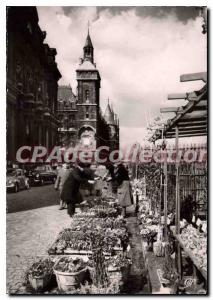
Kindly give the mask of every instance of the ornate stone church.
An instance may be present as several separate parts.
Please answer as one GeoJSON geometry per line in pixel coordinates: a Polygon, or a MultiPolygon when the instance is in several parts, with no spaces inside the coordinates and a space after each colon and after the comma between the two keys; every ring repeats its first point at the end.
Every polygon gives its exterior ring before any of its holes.
{"type": "Polygon", "coordinates": [[[80,59],[80,64],[76,71],[77,87],[77,95],[74,95],[71,86],[59,86],[58,93],[58,117],[60,121],[60,126],[58,130],[59,132],[60,142],[63,147],[72,147],[79,145],[91,147],[95,149],[100,146],[109,146],[111,151],[119,148],[119,120],[108,100],[108,103],[104,115],[101,111],[100,104],[100,89],[101,77],[94,61],[94,50],[88,29],[88,33],[85,44],[83,48],[83,58],[80,59]]]}

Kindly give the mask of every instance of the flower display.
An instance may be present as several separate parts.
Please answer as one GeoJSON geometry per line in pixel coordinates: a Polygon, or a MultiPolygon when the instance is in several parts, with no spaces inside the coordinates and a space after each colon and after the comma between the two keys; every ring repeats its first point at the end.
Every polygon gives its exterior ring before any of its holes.
{"type": "Polygon", "coordinates": [[[67,228],[60,232],[56,240],[49,249],[48,252],[50,254],[63,254],[67,249],[79,251],[83,250],[87,251],[91,251],[92,246],[91,241],[96,237],[102,240],[103,244],[103,250],[108,253],[112,253],[116,249],[124,249],[128,246],[129,236],[125,225],[125,221],[121,218],[114,218],[110,219],[109,217],[105,218],[88,218],[83,217],[85,213],[82,213],[83,216],[80,218],[76,218],[71,225],[71,228],[67,228]]]}
{"type": "Polygon", "coordinates": [[[198,267],[199,267],[205,271],[207,271],[207,237],[197,229],[190,224],[187,227],[183,228],[182,232],[181,232],[180,236],[182,243],[185,247],[187,249],[190,251],[196,260],[198,267]]]}
{"type": "Polygon", "coordinates": [[[75,273],[80,271],[85,268],[86,268],[87,265],[86,262],[81,259],[76,258],[74,259],[71,257],[62,257],[55,263],[54,267],[54,271],[55,270],[62,272],[66,272],[75,273]]]}

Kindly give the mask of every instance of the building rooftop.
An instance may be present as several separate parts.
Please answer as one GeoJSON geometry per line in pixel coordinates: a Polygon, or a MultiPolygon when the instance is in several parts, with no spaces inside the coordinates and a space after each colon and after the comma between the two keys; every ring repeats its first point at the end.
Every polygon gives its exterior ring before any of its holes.
{"type": "Polygon", "coordinates": [[[84,48],[85,47],[89,47],[93,48],[92,42],[90,36],[88,31],[88,34],[86,40],[84,48]]]}
{"type": "Polygon", "coordinates": [[[91,61],[86,60],[81,64],[80,64],[77,70],[97,70],[96,67],[91,61]]]}

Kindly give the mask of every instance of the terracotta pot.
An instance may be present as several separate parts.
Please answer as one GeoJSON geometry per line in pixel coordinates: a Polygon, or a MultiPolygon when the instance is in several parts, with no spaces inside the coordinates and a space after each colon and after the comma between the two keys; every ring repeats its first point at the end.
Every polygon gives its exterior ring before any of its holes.
{"type": "Polygon", "coordinates": [[[40,277],[29,275],[28,280],[29,278],[29,282],[32,288],[36,291],[41,291],[45,289],[45,288],[49,283],[51,279],[52,275],[40,276],[40,277]]]}
{"type": "Polygon", "coordinates": [[[77,272],[63,272],[55,270],[54,271],[55,276],[56,274],[56,278],[59,290],[62,291],[66,292],[72,290],[80,285],[80,283],[84,280],[87,269],[88,268],[85,268],[77,272]]]}

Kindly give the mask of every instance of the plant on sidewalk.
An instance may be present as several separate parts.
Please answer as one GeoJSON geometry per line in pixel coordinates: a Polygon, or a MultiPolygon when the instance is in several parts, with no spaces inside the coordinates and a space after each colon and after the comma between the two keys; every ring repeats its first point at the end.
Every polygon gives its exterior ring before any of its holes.
{"type": "Polygon", "coordinates": [[[86,264],[82,259],[75,258],[75,259],[71,257],[61,257],[56,263],[54,266],[54,269],[61,272],[66,272],[75,273],[80,271],[85,268],[86,268],[87,265],[86,264]]]}
{"type": "Polygon", "coordinates": [[[119,270],[125,267],[128,267],[131,263],[131,259],[126,257],[125,256],[123,253],[120,253],[120,254],[110,257],[107,259],[106,260],[107,268],[108,270],[115,269],[119,270]]]}
{"type": "Polygon", "coordinates": [[[113,295],[121,293],[120,292],[120,287],[117,281],[114,281],[105,286],[99,285],[93,285],[95,284],[89,285],[87,282],[85,285],[81,285],[80,289],[78,290],[78,294],[84,295],[85,294],[96,295],[100,295],[100,294],[104,295],[111,294],[113,295]]]}
{"type": "Polygon", "coordinates": [[[103,248],[104,244],[103,237],[100,235],[96,233],[97,234],[91,235],[92,255],[92,259],[94,263],[94,276],[93,281],[96,286],[100,286],[104,287],[108,285],[108,278],[106,268],[105,259],[103,253],[103,248]]]}
{"type": "Polygon", "coordinates": [[[24,285],[32,288],[37,291],[38,290],[43,290],[48,284],[49,283],[53,273],[53,263],[49,258],[43,259],[44,258],[40,258],[32,264],[27,270],[25,274],[25,276],[24,285]]]}
{"type": "Polygon", "coordinates": [[[163,274],[164,278],[170,281],[170,285],[173,286],[177,286],[180,278],[179,279],[179,275],[175,267],[173,259],[171,257],[171,247],[169,243],[166,243],[165,248],[165,262],[163,268],[163,274]]]}

